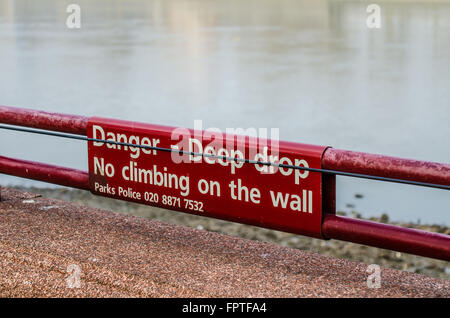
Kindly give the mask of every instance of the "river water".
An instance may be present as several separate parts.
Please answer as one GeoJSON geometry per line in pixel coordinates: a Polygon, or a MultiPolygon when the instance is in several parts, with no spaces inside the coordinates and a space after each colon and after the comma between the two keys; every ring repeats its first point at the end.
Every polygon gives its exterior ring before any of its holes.
{"type": "MultiPolygon", "coordinates": [[[[381,7],[381,29],[368,29],[366,7],[373,2],[328,0],[203,0],[118,1],[108,0],[39,0],[0,0],[0,104],[84,115],[95,115],[176,126],[193,127],[195,119],[202,119],[204,127],[279,128],[281,140],[327,145],[337,148],[449,163],[450,157],[450,1],[389,1],[375,2],[381,7]],[[68,29],[66,8],[72,2],[81,6],[81,29],[68,29]]],[[[337,187],[338,210],[359,212],[366,216],[388,213],[392,220],[417,221],[450,224],[450,193],[446,191],[339,177],[337,187]]],[[[87,146],[80,142],[0,131],[0,154],[87,170],[87,146]]],[[[42,183],[1,175],[0,184],[49,186],[42,183]]]]}

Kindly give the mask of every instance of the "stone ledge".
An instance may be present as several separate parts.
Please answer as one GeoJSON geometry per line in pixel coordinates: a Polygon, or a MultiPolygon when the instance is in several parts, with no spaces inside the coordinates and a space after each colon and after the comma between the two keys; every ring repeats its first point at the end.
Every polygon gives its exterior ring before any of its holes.
{"type": "Polygon", "coordinates": [[[367,288],[367,265],[333,258],[309,252],[224,235],[81,206],[3,187],[1,191],[4,201],[0,202],[0,296],[5,297],[450,297],[450,282],[407,272],[381,268],[381,289],[367,288]],[[80,279],[76,279],[78,268],[80,279]]]}

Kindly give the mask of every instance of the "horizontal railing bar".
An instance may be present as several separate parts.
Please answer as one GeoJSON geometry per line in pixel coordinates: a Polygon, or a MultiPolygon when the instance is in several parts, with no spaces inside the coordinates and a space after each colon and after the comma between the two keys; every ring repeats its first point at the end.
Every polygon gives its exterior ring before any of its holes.
{"type": "Polygon", "coordinates": [[[397,251],[412,254],[448,261],[450,261],[450,236],[448,235],[424,231],[423,230],[413,229],[370,221],[339,216],[333,214],[329,214],[324,217],[322,228],[322,232],[326,238],[336,239],[365,245],[397,251]]]}
{"type": "Polygon", "coordinates": [[[81,135],[87,135],[87,125],[89,118],[84,116],[53,113],[28,109],[5,106],[0,106],[0,122],[5,124],[16,125],[35,128],[50,130],[74,134],[81,135]]]}
{"type": "Polygon", "coordinates": [[[6,174],[29,179],[76,188],[90,191],[89,178],[89,174],[85,171],[47,164],[37,162],[11,158],[0,156],[0,173],[6,174]]]}
{"type": "Polygon", "coordinates": [[[380,176],[390,178],[435,184],[450,186],[450,164],[431,162],[400,158],[388,156],[366,153],[331,148],[327,148],[324,153],[322,160],[322,167],[327,169],[371,175],[380,176]]]}

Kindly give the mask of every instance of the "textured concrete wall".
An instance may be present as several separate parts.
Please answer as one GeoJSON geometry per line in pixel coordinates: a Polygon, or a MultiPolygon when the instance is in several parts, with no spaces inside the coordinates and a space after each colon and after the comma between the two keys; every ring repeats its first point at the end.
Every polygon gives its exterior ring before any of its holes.
{"type": "Polygon", "coordinates": [[[33,194],[2,188],[2,199],[0,204],[0,297],[36,296],[41,297],[117,297],[126,296],[149,297],[359,297],[450,297],[450,282],[405,272],[381,268],[381,288],[371,288],[367,287],[367,265],[328,257],[317,254],[180,226],[176,226],[141,218],[89,208],[61,201],[46,199],[33,194]]]}

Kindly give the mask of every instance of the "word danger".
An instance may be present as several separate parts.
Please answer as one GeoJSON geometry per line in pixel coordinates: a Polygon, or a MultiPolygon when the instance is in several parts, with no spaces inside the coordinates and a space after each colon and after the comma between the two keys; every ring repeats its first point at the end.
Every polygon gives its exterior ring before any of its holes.
{"type": "MultiPolygon", "coordinates": [[[[175,139],[179,138],[177,143],[169,145],[169,148],[174,150],[171,156],[173,163],[205,163],[209,165],[217,164],[224,167],[230,167],[230,174],[236,174],[237,170],[243,167],[244,163],[242,160],[247,159],[262,162],[309,168],[309,164],[305,159],[284,157],[279,158],[279,154],[269,154],[269,147],[263,147],[262,151],[249,158],[245,158],[245,149],[238,149],[232,146],[220,147],[214,141],[208,144],[203,144],[198,139],[185,135],[177,135],[175,139]],[[178,152],[183,150],[185,153],[178,152]]],[[[150,149],[145,147],[160,147],[160,139],[147,136],[130,135],[123,133],[116,133],[106,130],[99,125],[92,125],[92,138],[98,140],[93,142],[93,147],[105,147],[116,150],[129,152],[132,159],[136,159],[140,158],[141,154],[154,156],[159,152],[155,149],[150,149]],[[142,146],[143,148],[117,144],[116,143],[130,144],[142,146]]],[[[284,176],[288,176],[293,175],[295,184],[299,185],[302,179],[306,179],[309,175],[309,171],[284,167],[271,166],[258,164],[253,164],[254,168],[262,174],[272,174],[279,173],[284,176]]],[[[130,175],[125,180],[129,179],[133,181],[133,166],[129,166],[130,175]]]]}

